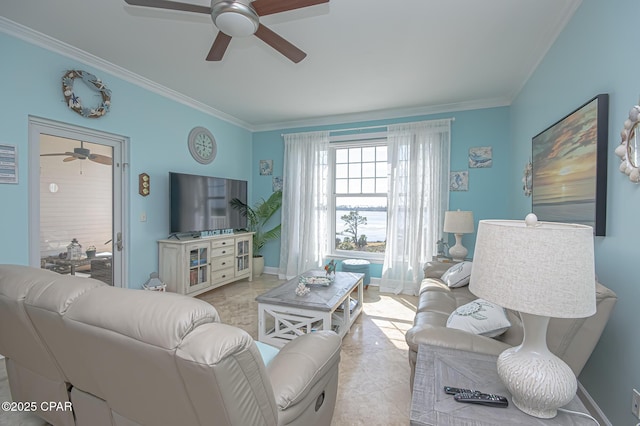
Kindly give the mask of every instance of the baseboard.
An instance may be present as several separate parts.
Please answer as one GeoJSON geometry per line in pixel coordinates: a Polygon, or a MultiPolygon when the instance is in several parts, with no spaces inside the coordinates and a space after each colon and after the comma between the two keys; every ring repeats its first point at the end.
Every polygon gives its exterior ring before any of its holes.
{"type": "Polygon", "coordinates": [[[578,389],[577,394],[581,401],[592,416],[599,422],[601,426],[613,426],[599,407],[581,383],[578,380],[578,389]]]}
{"type": "Polygon", "coordinates": [[[264,267],[264,271],[263,273],[271,275],[278,275],[278,268],[276,267],[270,267],[266,266],[264,267]]]}

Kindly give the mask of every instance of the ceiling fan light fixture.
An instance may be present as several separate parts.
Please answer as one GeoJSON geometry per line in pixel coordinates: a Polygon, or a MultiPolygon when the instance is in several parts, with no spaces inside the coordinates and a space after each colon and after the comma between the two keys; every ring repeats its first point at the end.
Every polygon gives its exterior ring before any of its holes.
{"type": "Polygon", "coordinates": [[[213,4],[211,13],[214,24],[222,32],[232,37],[245,37],[253,35],[257,30],[259,26],[259,18],[256,12],[250,4],[242,3],[238,1],[232,1],[222,0],[213,4]]]}

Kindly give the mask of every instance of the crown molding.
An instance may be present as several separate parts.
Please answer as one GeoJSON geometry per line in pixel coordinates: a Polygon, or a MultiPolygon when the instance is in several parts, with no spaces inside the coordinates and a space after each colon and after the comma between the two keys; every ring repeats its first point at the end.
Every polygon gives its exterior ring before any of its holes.
{"type": "Polygon", "coordinates": [[[511,105],[513,97],[463,102],[410,108],[390,109],[327,116],[258,125],[251,124],[155,82],[89,53],[8,19],[0,15],[0,32],[4,33],[58,54],[108,73],[116,77],[174,101],[252,132],[257,132],[297,128],[346,124],[378,120],[386,120],[460,111],[507,106],[511,105]]]}
{"type": "Polygon", "coordinates": [[[29,43],[108,73],[116,77],[174,101],[252,132],[252,126],[248,123],[187,96],[157,83],[105,60],[68,44],[10,20],[0,15],[0,31],[29,43]]]}
{"type": "Polygon", "coordinates": [[[491,100],[470,101],[430,106],[410,108],[379,110],[359,113],[328,116],[303,120],[291,121],[253,126],[252,131],[257,132],[279,130],[297,128],[347,124],[379,120],[388,120],[400,118],[412,117],[469,110],[509,106],[512,102],[512,98],[496,98],[491,100]]]}

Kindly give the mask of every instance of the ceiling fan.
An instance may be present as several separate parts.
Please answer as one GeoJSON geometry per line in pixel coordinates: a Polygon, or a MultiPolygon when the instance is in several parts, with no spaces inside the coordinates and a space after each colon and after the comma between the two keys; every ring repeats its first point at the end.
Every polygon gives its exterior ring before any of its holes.
{"type": "Polygon", "coordinates": [[[300,62],[307,54],[259,22],[259,17],[263,16],[325,3],[330,0],[211,0],[211,7],[166,0],[124,0],[127,4],[131,5],[209,14],[215,26],[220,30],[206,58],[207,61],[221,61],[224,55],[232,37],[245,37],[254,35],[295,63],[300,62]]]}
{"type": "Polygon", "coordinates": [[[88,159],[97,163],[108,165],[112,165],[112,158],[104,155],[98,154],[92,154],[89,149],[83,148],[83,143],[81,140],[81,146],[78,148],[74,148],[73,152],[42,154],[39,156],[66,156],[68,157],[63,159],[63,162],[68,162],[76,160],[83,160],[88,159]]]}

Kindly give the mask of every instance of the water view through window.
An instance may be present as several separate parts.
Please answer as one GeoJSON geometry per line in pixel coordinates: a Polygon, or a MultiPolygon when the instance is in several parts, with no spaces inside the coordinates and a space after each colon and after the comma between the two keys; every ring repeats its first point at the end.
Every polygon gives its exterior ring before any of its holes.
{"type": "Polygon", "coordinates": [[[335,250],[345,250],[384,254],[386,243],[387,205],[387,148],[385,144],[375,146],[364,146],[336,149],[335,182],[335,250]]]}

